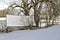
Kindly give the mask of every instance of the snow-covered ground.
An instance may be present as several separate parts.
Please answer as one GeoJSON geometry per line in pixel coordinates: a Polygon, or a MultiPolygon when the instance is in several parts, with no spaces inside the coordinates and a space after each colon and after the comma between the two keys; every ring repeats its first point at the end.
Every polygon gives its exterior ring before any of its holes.
{"type": "Polygon", "coordinates": [[[2,34],[0,36],[0,40],[60,40],[60,25],[56,25],[54,26],[53,26],[49,28],[44,29],[32,30],[28,30],[16,31],[10,33],[2,34]]]}

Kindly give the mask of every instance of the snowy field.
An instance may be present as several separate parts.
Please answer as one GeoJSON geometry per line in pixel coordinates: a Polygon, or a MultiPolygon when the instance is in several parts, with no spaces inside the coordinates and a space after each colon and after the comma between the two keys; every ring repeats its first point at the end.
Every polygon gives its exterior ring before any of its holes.
{"type": "Polygon", "coordinates": [[[2,34],[0,34],[0,40],[60,40],[60,25],[57,25],[53,26],[49,28],[44,29],[32,30],[26,30],[18,31],[14,31],[10,33],[2,34]]]}

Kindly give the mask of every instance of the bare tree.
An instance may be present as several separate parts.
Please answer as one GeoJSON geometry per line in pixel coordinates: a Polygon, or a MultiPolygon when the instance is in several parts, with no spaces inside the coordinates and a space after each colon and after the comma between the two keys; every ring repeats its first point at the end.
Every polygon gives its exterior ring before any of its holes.
{"type": "MultiPolygon", "coordinates": [[[[50,1],[51,4],[50,3],[51,7],[50,5],[50,9],[49,13],[50,11],[49,16],[49,20],[51,20],[52,18],[52,25],[53,25],[55,20],[57,19],[55,18],[59,16],[59,12],[56,0],[50,1]]],[[[49,22],[50,22],[51,21],[49,21],[49,22]]]]}
{"type": "Polygon", "coordinates": [[[38,5],[39,7],[38,3],[41,1],[39,0],[31,0],[32,2],[33,7],[34,11],[34,20],[37,28],[39,26],[40,16],[40,11],[38,5]]]}
{"type": "Polygon", "coordinates": [[[22,11],[25,15],[29,16],[29,12],[32,6],[31,7],[31,3],[32,2],[28,3],[29,0],[22,0],[21,6],[20,7],[24,10],[19,10],[22,11]]]}
{"type": "Polygon", "coordinates": [[[40,20],[41,20],[41,15],[45,14],[44,15],[45,20],[44,18],[45,21],[46,19],[46,25],[49,26],[51,22],[51,20],[53,25],[56,18],[59,14],[58,10],[59,12],[59,8],[57,4],[58,4],[56,0],[30,0],[30,3],[29,0],[22,0],[21,5],[17,5],[14,7],[19,7],[23,9],[24,10],[19,10],[22,12],[27,16],[29,16],[30,9],[33,8],[34,10],[34,20],[37,28],[39,25],[39,21],[40,21],[40,25],[41,25],[41,21],[40,20]],[[46,11],[41,13],[42,5],[43,2],[47,3],[45,4],[46,8],[44,10],[46,11]]]}

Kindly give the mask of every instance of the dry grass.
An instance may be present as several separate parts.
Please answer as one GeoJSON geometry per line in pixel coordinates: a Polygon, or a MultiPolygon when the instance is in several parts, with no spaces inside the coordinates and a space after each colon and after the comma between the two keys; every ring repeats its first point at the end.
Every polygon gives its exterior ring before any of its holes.
{"type": "Polygon", "coordinates": [[[6,9],[2,10],[0,10],[0,17],[6,17],[7,13],[8,15],[8,10],[6,9]]]}

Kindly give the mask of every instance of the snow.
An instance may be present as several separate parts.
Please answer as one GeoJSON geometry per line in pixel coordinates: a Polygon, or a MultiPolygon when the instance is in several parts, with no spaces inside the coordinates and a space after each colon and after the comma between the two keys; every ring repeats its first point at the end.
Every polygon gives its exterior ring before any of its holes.
{"type": "Polygon", "coordinates": [[[34,18],[33,16],[27,16],[23,15],[25,16],[21,15],[20,16],[14,15],[7,15],[7,26],[25,26],[34,25],[35,27],[34,18]],[[10,19],[11,19],[11,20],[10,21],[10,19]]]}
{"type": "Polygon", "coordinates": [[[11,15],[7,15],[7,26],[28,26],[29,24],[28,20],[28,16],[21,16],[11,15]],[[11,19],[11,20],[10,21],[10,19],[11,19]]]}
{"type": "Polygon", "coordinates": [[[42,29],[34,30],[28,30],[16,31],[13,32],[0,35],[0,40],[60,40],[60,25],[57,25],[53,26],[49,28],[42,29]]]}
{"type": "Polygon", "coordinates": [[[0,17],[0,20],[6,20],[6,17],[0,17]]]}

